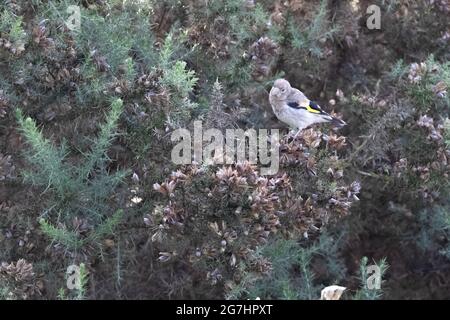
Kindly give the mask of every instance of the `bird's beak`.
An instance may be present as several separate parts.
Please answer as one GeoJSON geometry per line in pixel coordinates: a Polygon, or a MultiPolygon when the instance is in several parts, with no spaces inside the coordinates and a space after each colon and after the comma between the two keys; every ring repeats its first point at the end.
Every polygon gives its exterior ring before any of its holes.
{"type": "Polygon", "coordinates": [[[270,94],[274,96],[278,96],[279,94],[279,90],[280,89],[273,87],[270,92],[270,94]]]}

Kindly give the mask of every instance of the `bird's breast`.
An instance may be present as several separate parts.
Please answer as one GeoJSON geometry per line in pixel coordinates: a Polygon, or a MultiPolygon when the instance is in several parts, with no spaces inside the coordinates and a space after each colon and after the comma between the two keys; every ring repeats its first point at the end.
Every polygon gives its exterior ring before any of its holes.
{"type": "Polygon", "coordinates": [[[293,109],[289,107],[286,108],[280,109],[275,109],[274,107],[274,112],[278,119],[283,122],[290,126],[290,127],[299,128],[303,125],[302,124],[301,118],[302,119],[300,110],[293,109]]]}

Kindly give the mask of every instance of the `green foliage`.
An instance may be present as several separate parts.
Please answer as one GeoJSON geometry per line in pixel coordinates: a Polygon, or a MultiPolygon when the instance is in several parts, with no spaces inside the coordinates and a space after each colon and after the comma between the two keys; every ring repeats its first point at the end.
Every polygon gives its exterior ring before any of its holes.
{"type": "MultiPolygon", "coordinates": [[[[146,157],[149,150],[155,148],[155,130],[166,130],[168,126],[173,128],[187,125],[198,105],[193,100],[193,91],[198,81],[195,71],[187,68],[187,63],[179,59],[186,58],[185,50],[183,48],[183,44],[185,40],[185,35],[170,32],[166,35],[156,58],[157,63],[151,67],[149,76],[146,75],[147,82],[153,84],[144,88],[146,95],[146,100],[141,104],[136,104],[136,113],[147,114],[151,114],[151,117],[127,117],[126,120],[129,127],[128,138],[130,142],[130,147],[136,154],[138,158],[146,157]]],[[[144,95],[141,91],[143,87],[136,89],[138,99],[144,95]]]]}
{"type": "Polygon", "coordinates": [[[314,300],[319,298],[321,289],[328,285],[342,281],[346,270],[345,266],[337,250],[338,247],[341,242],[328,235],[323,234],[316,243],[305,246],[297,241],[291,240],[277,239],[265,246],[261,250],[261,254],[269,259],[272,263],[272,270],[269,276],[258,279],[247,288],[246,296],[251,299],[258,297],[262,299],[290,299],[314,300]],[[319,264],[324,264],[328,273],[327,277],[319,280],[314,271],[315,266],[319,264]]]}
{"type": "Polygon", "coordinates": [[[448,118],[446,118],[444,122],[444,137],[447,148],[450,148],[450,119],[448,118]]]}
{"type": "Polygon", "coordinates": [[[196,40],[195,45],[196,49],[191,60],[198,70],[202,70],[202,76],[212,82],[219,78],[224,83],[227,90],[236,89],[241,90],[256,85],[252,72],[254,67],[251,62],[252,57],[248,54],[253,44],[262,37],[268,37],[275,41],[282,40],[281,28],[276,25],[269,26],[270,13],[266,7],[259,3],[252,6],[246,6],[246,3],[238,0],[230,1],[212,1],[201,4],[194,10],[189,10],[188,14],[195,17],[196,23],[190,29],[189,35],[196,40]],[[198,28],[204,23],[205,29],[198,28]]]}
{"type": "Polygon", "coordinates": [[[86,156],[86,162],[81,168],[79,179],[82,181],[86,181],[91,173],[97,168],[99,168],[104,171],[106,163],[110,160],[106,153],[112,141],[115,137],[118,124],[118,121],[123,109],[123,103],[121,99],[117,99],[112,102],[110,111],[106,118],[106,122],[100,125],[100,131],[97,137],[92,144],[93,146],[90,152],[86,156]]]}
{"type": "Polygon", "coordinates": [[[17,16],[10,11],[6,9],[0,12],[0,35],[4,36],[6,35],[11,42],[24,42],[27,36],[22,26],[23,22],[23,16],[17,16]]]}
{"type": "Polygon", "coordinates": [[[45,219],[41,218],[39,222],[42,231],[53,241],[61,244],[68,248],[73,249],[79,249],[84,243],[84,241],[80,240],[77,233],[72,231],[67,230],[66,228],[56,227],[46,221],[45,219]]]}
{"type": "Polygon", "coordinates": [[[128,27],[133,25],[127,20],[127,14],[118,16],[112,15],[106,19],[97,15],[87,16],[83,21],[83,26],[76,42],[82,51],[89,57],[92,50],[96,50],[101,57],[104,57],[113,74],[116,74],[120,65],[123,64],[128,57],[133,45],[133,35],[136,35],[128,27]],[[108,24],[108,28],[104,27],[108,24]]]}
{"type": "Polygon", "coordinates": [[[86,267],[84,263],[79,264],[79,287],[75,289],[77,291],[76,295],[76,299],[79,300],[83,300],[85,297],[87,288],[88,278],[88,273],[86,267]]]}
{"type": "Polygon", "coordinates": [[[382,280],[388,268],[388,265],[385,258],[374,264],[379,269],[380,273],[380,288],[368,288],[368,282],[374,285],[374,281],[370,281],[372,280],[368,278],[372,275],[368,273],[368,257],[362,257],[360,265],[360,278],[361,288],[357,291],[353,297],[353,299],[358,300],[376,300],[381,298],[383,291],[382,287],[384,281],[382,280]]]}
{"type": "Polygon", "coordinates": [[[84,81],[85,81],[76,88],[77,91],[76,94],[79,103],[83,105],[88,105],[91,103],[95,103],[97,104],[103,101],[106,97],[105,93],[107,92],[108,80],[108,76],[98,71],[97,67],[96,67],[92,58],[87,58],[81,67],[80,71],[84,81]]]}
{"type": "Polygon", "coordinates": [[[323,52],[322,48],[325,41],[332,38],[340,29],[336,26],[331,26],[328,18],[327,1],[326,0],[322,0],[313,15],[312,20],[301,24],[291,18],[288,22],[288,36],[294,49],[299,53],[308,54],[308,53],[317,58],[322,56],[323,52]]]}
{"type": "Polygon", "coordinates": [[[9,300],[10,298],[10,294],[11,290],[4,284],[0,283],[0,300],[9,300]]]}
{"type": "Polygon", "coordinates": [[[240,45],[246,41],[253,39],[260,33],[265,30],[269,15],[262,5],[258,3],[253,8],[249,9],[244,7],[242,1],[238,0],[233,0],[224,2],[216,1],[207,3],[206,10],[198,12],[196,14],[204,15],[209,19],[216,19],[219,17],[229,26],[231,35],[240,45]]]}
{"type": "Polygon", "coordinates": [[[137,73],[135,67],[136,69],[136,65],[131,57],[129,57],[125,59],[124,66],[124,76],[127,81],[131,83],[135,80],[137,73]]]}
{"type": "Polygon", "coordinates": [[[67,299],[66,295],[65,290],[64,288],[60,288],[58,291],[57,299],[58,298],[60,300],[65,300],[67,299]]]}
{"type": "Polygon", "coordinates": [[[42,185],[53,188],[59,198],[63,201],[71,196],[75,191],[76,187],[70,183],[70,169],[63,165],[63,161],[67,153],[65,144],[62,144],[60,148],[56,148],[50,141],[44,138],[42,134],[38,129],[35,123],[30,117],[24,118],[20,109],[17,109],[16,116],[20,127],[26,139],[34,149],[28,156],[30,160],[40,169],[35,173],[25,171],[24,174],[25,179],[35,185],[42,185]]]}
{"type": "Polygon", "coordinates": [[[159,65],[163,70],[167,70],[171,67],[171,63],[173,60],[173,56],[175,52],[176,41],[175,41],[173,33],[169,33],[165,38],[162,46],[159,53],[159,65]]]}
{"type": "MultiPolygon", "coordinates": [[[[129,91],[134,84],[135,78],[139,71],[150,71],[158,61],[158,53],[155,47],[155,41],[150,31],[151,27],[149,19],[150,9],[142,4],[137,10],[135,1],[126,3],[120,10],[111,9],[108,15],[100,15],[98,10],[86,9],[81,6],[81,27],[79,31],[73,31],[74,43],[82,58],[80,69],[80,74],[83,80],[76,88],[78,101],[82,105],[97,104],[106,102],[110,94],[109,90],[116,87],[117,80],[126,79],[129,91]]],[[[55,26],[57,40],[63,44],[68,35],[59,32],[60,26],[65,24],[67,7],[71,4],[66,1],[55,3],[50,2],[42,14],[42,18],[49,19],[55,26]]]]}
{"type": "Polygon", "coordinates": [[[121,222],[123,218],[123,210],[119,209],[110,217],[107,217],[103,222],[98,225],[94,233],[91,234],[90,237],[89,241],[98,241],[107,236],[108,236],[112,235],[117,228],[118,226],[121,222]]]}
{"type": "MultiPolygon", "coordinates": [[[[251,299],[259,298],[264,299],[288,299],[315,300],[319,298],[321,290],[327,286],[334,284],[345,285],[349,279],[345,277],[346,273],[345,263],[337,251],[341,243],[340,238],[336,239],[325,233],[313,245],[303,246],[298,241],[278,239],[265,246],[261,250],[261,254],[272,261],[272,270],[269,276],[250,281],[248,287],[239,291],[240,295],[230,296],[234,298],[245,296],[251,299]],[[318,278],[315,271],[320,265],[324,265],[328,273],[326,278],[322,277],[318,278]]],[[[368,271],[367,258],[363,256],[360,266],[359,275],[361,287],[349,298],[359,300],[371,300],[380,299],[383,289],[368,289],[367,285],[369,276],[368,271]]],[[[388,267],[385,258],[374,265],[380,268],[382,280],[388,267]]]]}
{"type": "Polygon", "coordinates": [[[53,241],[61,242],[71,249],[80,247],[85,243],[106,235],[111,234],[114,228],[119,222],[122,214],[120,210],[109,218],[107,213],[111,211],[111,203],[110,198],[116,187],[126,175],[126,171],[120,171],[110,174],[107,165],[110,161],[107,155],[107,151],[116,134],[118,120],[122,112],[123,102],[119,98],[111,103],[111,111],[107,114],[105,123],[100,125],[100,131],[97,138],[93,140],[91,150],[84,155],[85,161],[81,166],[74,166],[65,161],[67,151],[63,144],[60,148],[55,147],[38,129],[34,121],[30,117],[24,118],[19,108],[17,112],[17,119],[21,130],[32,149],[26,154],[28,161],[34,165],[34,170],[24,172],[25,180],[30,182],[34,185],[46,187],[44,193],[50,193],[50,198],[45,215],[47,219],[41,219],[40,223],[43,230],[53,241]],[[94,230],[84,240],[80,240],[80,227],[88,228],[91,223],[94,230]],[[48,221],[56,218],[63,227],[56,227],[48,221]],[[74,231],[69,230],[69,224],[74,223],[73,218],[80,219],[73,227],[74,231]]]}
{"type": "MultiPolygon", "coordinates": [[[[308,270],[302,269],[299,275],[305,287],[298,286],[298,279],[296,283],[292,282],[294,265],[299,265],[310,259],[312,251],[308,250],[304,251],[294,240],[278,240],[266,246],[261,250],[263,255],[267,256],[272,262],[272,270],[270,276],[260,280],[253,284],[248,288],[248,298],[253,299],[259,297],[262,299],[298,299],[300,295],[298,291],[302,291],[302,295],[307,296],[311,294],[311,281],[313,276],[308,270]]],[[[304,263],[302,266],[305,267],[304,263]]]]}
{"type": "Polygon", "coordinates": [[[440,63],[436,61],[434,56],[430,55],[426,61],[419,64],[412,64],[409,68],[409,72],[407,81],[404,85],[406,86],[409,97],[413,100],[419,109],[424,112],[428,112],[432,111],[440,113],[450,113],[450,98],[446,91],[450,86],[450,62],[440,63]]]}
{"type": "Polygon", "coordinates": [[[189,100],[189,93],[191,93],[195,85],[198,80],[195,76],[195,72],[190,70],[186,70],[186,62],[182,61],[176,61],[174,65],[167,69],[163,69],[163,75],[160,79],[161,85],[169,93],[170,101],[172,106],[171,110],[167,116],[168,123],[173,126],[179,126],[181,121],[186,121],[192,111],[197,105],[189,100]]]}
{"type": "Polygon", "coordinates": [[[70,249],[78,249],[82,248],[85,244],[92,243],[96,243],[105,237],[112,235],[121,221],[123,217],[123,210],[117,210],[111,217],[107,217],[104,222],[100,223],[87,237],[80,239],[79,235],[76,231],[72,231],[68,230],[64,227],[56,227],[46,221],[45,219],[41,218],[39,222],[42,230],[52,241],[59,243],[70,249]]]}
{"type": "Polygon", "coordinates": [[[187,98],[189,93],[193,90],[193,88],[198,80],[195,76],[195,72],[190,70],[186,70],[186,62],[182,61],[176,61],[174,65],[170,68],[164,70],[164,74],[161,80],[162,85],[166,87],[175,94],[178,98],[174,101],[179,101],[187,98]]]}
{"type": "Polygon", "coordinates": [[[403,60],[402,58],[395,63],[390,71],[389,70],[388,77],[389,79],[394,81],[398,81],[406,75],[408,71],[408,69],[403,60]]]}
{"type": "MultiPolygon", "coordinates": [[[[443,239],[448,239],[450,236],[450,207],[448,203],[442,205],[434,206],[431,208],[426,209],[420,213],[419,220],[422,227],[417,234],[413,235],[418,247],[422,253],[426,253],[429,250],[433,248],[434,258],[439,258],[439,256],[443,256],[450,260],[450,244],[438,240],[443,239]]],[[[446,194],[449,190],[449,186],[446,186],[446,194]]]]}
{"type": "MultiPolygon", "coordinates": [[[[84,300],[86,297],[87,289],[87,285],[89,280],[88,276],[89,276],[86,266],[83,262],[77,267],[77,279],[75,279],[75,288],[68,293],[66,293],[66,289],[62,288],[58,289],[58,294],[57,296],[59,300],[84,300]]],[[[67,273],[66,276],[70,276],[67,273]]]]}
{"type": "MultiPolygon", "coordinates": [[[[231,10],[235,9],[235,12],[227,12],[229,15],[229,21],[231,29],[231,33],[234,38],[237,39],[238,43],[245,43],[245,41],[250,41],[254,39],[263,32],[266,28],[267,22],[269,19],[269,15],[262,5],[258,3],[255,6],[251,11],[242,10],[242,2],[239,1],[235,3],[232,1],[228,1],[225,5],[228,9],[230,5],[234,6],[231,10]]],[[[270,33],[272,34],[276,34],[276,30],[270,33]]]]}

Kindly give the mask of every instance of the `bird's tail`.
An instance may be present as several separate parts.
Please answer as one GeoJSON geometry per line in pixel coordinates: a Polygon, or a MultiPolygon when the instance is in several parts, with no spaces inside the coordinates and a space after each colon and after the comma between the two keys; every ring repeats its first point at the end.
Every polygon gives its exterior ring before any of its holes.
{"type": "Polygon", "coordinates": [[[322,117],[325,121],[330,123],[333,127],[340,128],[346,125],[346,122],[336,117],[330,115],[330,114],[323,112],[322,117]]]}
{"type": "Polygon", "coordinates": [[[331,122],[330,120],[331,125],[335,127],[340,128],[346,125],[346,122],[338,118],[331,116],[331,122]]]}

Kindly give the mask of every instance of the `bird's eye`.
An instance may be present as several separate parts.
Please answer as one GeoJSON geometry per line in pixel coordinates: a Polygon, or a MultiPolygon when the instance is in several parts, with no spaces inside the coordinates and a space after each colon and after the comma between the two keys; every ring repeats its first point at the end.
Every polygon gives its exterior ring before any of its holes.
{"type": "Polygon", "coordinates": [[[284,87],[283,89],[281,89],[282,92],[286,92],[285,91],[284,87]]]}

